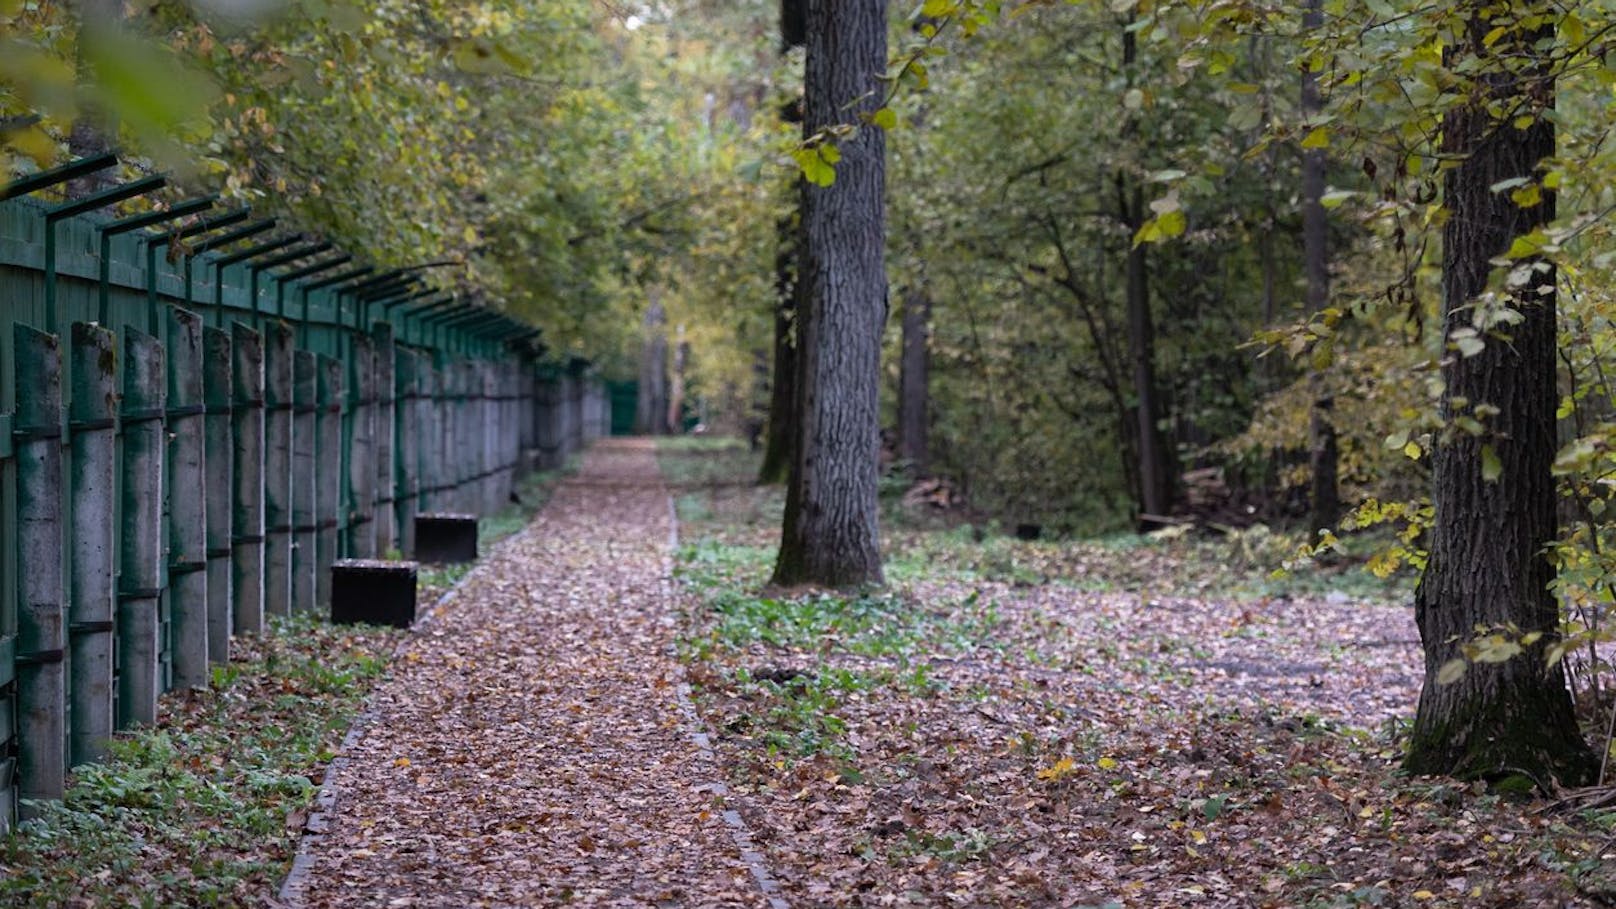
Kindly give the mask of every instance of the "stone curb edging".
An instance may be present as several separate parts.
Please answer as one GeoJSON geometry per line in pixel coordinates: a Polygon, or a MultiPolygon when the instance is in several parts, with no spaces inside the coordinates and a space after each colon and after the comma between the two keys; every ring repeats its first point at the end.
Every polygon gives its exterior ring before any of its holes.
{"type": "MultiPolygon", "coordinates": [[[[750,871],[770,909],[790,909],[790,903],[783,897],[780,885],[768,868],[765,855],[756,847],[753,833],[741,814],[730,805],[732,793],[724,781],[716,779],[708,782],[693,784],[692,789],[708,793],[717,800],[723,820],[738,851],[740,860],[750,871]]],[[[682,665],[675,656],[674,663],[677,673],[676,698],[685,722],[685,731],[710,769],[717,771],[719,763],[709,732],[691,697],[691,690],[682,665]]],[[[676,599],[672,570],[679,543],[677,514],[671,494],[667,500],[670,524],[669,547],[660,581],[664,601],[672,606],[676,599]]]]}

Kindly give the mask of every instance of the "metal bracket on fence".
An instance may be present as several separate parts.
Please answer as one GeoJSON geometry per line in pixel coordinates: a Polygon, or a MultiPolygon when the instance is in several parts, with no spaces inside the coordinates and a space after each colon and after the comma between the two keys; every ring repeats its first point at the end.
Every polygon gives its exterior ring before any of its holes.
{"type": "Polygon", "coordinates": [[[0,187],[0,203],[46,188],[86,176],[116,165],[118,160],[115,154],[109,152],[80,159],[15,180],[0,187]]]}
{"type": "MultiPolygon", "coordinates": [[[[303,233],[293,233],[261,242],[220,257],[213,261],[216,277],[216,302],[222,306],[223,273],[226,267],[283,249],[293,244],[307,241],[303,233]]],[[[256,315],[259,311],[257,271],[249,269],[249,302],[251,311],[256,315]]]]}
{"type": "Polygon", "coordinates": [[[57,224],[64,219],[158,190],[167,185],[167,178],[160,174],[117,185],[80,199],[59,204],[46,210],[44,297],[46,332],[54,335],[59,333],[58,328],[56,293],[57,264],[56,259],[57,224]]]}
{"type": "Polygon", "coordinates": [[[110,277],[111,241],[113,236],[131,231],[137,230],[201,212],[211,208],[219,198],[217,193],[178,202],[165,210],[144,213],[98,226],[100,241],[98,324],[108,328],[110,315],[110,277]]]}
{"type": "MultiPolygon", "coordinates": [[[[258,298],[259,275],[274,268],[291,263],[303,258],[324,252],[332,248],[332,243],[325,241],[312,241],[302,245],[278,250],[275,255],[264,258],[252,257],[244,263],[249,276],[249,288],[251,296],[252,310],[255,315],[260,312],[258,298]]],[[[271,279],[276,282],[276,315],[284,318],[284,281],[277,280],[276,275],[270,274],[271,279]]]]}

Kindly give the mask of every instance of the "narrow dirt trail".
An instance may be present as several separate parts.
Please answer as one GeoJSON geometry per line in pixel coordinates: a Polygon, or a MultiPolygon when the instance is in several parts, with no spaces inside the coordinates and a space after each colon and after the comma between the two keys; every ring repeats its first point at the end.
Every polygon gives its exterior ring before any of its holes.
{"type": "Polygon", "coordinates": [[[529,527],[486,558],[438,613],[419,626],[327,786],[336,795],[322,835],[309,838],[286,895],[292,906],[428,907],[574,905],[716,907],[770,905],[740,851],[709,780],[716,776],[681,704],[680,669],[668,650],[677,630],[665,584],[673,522],[651,442],[621,440],[598,443],[529,527]]]}

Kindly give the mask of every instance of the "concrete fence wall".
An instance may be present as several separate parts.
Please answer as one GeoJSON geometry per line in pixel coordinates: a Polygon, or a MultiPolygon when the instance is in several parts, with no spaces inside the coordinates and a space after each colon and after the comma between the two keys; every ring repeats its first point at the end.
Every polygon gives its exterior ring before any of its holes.
{"type": "Polygon", "coordinates": [[[522,472],[557,467],[601,433],[604,389],[582,362],[543,363],[533,349],[439,325],[402,309],[342,297],[342,287],[312,291],[276,279],[263,288],[251,261],[221,266],[213,255],[175,262],[141,253],[161,235],[131,232],[101,243],[107,220],[82,214],[47,224],[48,207],[19,197],[0,202],[0,831],[15,823],[21,800],[59,798],[69,767],[101,758],[114,731],[154,721],[163,691],[210,685],[213,666],[228,660],[232,637],[262,631],[267,616],[328,609],[332,560],[413,554],[413,517],[429,510],[487,514],[507,503],[522,472]],[[58,231],[48,256],[40,231],[58,231]]]}

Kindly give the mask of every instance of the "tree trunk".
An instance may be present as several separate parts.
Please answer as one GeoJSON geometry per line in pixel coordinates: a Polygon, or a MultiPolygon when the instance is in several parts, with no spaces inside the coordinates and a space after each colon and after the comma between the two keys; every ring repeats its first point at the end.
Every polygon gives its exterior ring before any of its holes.
{"type": "MultiPolygon", "coordinates": [[[[1545,267],[1510,302],[1523,320],[1499,328],[1508,337],[1489,337],[1482,352],[1466,357],[1450,351],[1444,366],[1443,416],[1449,421],[1484,403],[1499,408],[1481,435],[1456,430],[1432,452],[1434,520],[1430,535],[1430,561],[1416,593],[1416,616],[1424,648],[1425,677],[1404,768],[1411,772],[1473,778],[1525,774],[1540,782],[1582,783],[1592,775],[1593,759],[1578,729],[1560,665],[1545,667],[1544,650],[1556,637],[1559,608],[1548,586],[1554,575],[1544,547],[1556,537],[1556,493],[1551,471],[1556,439],[1556,321],[1553,270],[1545,267]],[[1474,662],[1457,681],[1441,685],[1437,674],[1482,629],[1509,625],[1544,636],[1516,657],[1497,663],[1474,662]],[[1501,472],[1489,482],[1484,467],[1494,456],[1501,472]]],[[[1467,60],[1482,66],[1470,103],[1444,115],[1442,152],[1464,162],[1446,173],[1444,191],[1448,216],[1443,233],[1444,317],[1447,336],[1472,326],[1476,298],[1487,289],[1491,261],[1517,238],[1554,218],[1552,193],[1528,209],[1490,187],[1505,179],[1536,176],[1539,163],[1555,152],[1553,125],[1543,116],[1553,101],[1552,83],[1541,72],[1510,70],[1552,31],[1513,36],[1486,50],[1489,4],[1471,2],[1466,31],[1445,56],[1450,72],[1467,60]],[[1509,121],[1524,112],[1535,117],[1531,127],[1519,130],[1509,121]],[[1500,121],[1488,107],[1509,111],[1500,121]]]]}
{"type": "Polygon", "coordinates": [[[887,305],[884,254],[884,133],[859,122],[879,106],[886,63],[886,0],[812,0],[808,3],[804,135],[811,137],[828,127],[847,123],[861,127],[839,144],[841,155],[832,186],[805,185],[801,308],[798,314],[798,445],[791,467],[781,545],[773,580],[780,585],[815,584],[842,588],[883,581],[878,538],[879,410],[880,346],[887,305]]]}
{"type": "Polygon", "coordinates": [[[668,408],[666,316],[659,302],[654,296],[643,318],[643,333],[636,415],[636,432],[645,435],[661,435],[667,432],[666,412],[668,408]]]}
{"type": "MultiPolygon", "coordinates": [[[[773,350],[773,369],[764,437],[765,446],[758,479],[761,484],[786,482],[794,456],[797,437],[797,366],[795,325],[798,302],[798,279],[802,245],[801,210],[777,222],[775,327],[773,350]]],[[[807,0],[780,0],[780,52],[784,54],[806,42],[807,0]]],[[[797,122],[801,115],[801,103],[785,104],[782,115],[787,122],[797,122]]],[[[799,201],[803,198],[802,180],[798,178],[795,186],[799,201]]]]}
{"type": "Polygon", "coordinates": [[[797,303],[797,265],[801,243],[800,230],[789,216],[778,223],[778,246],[776,256],[776,295],[772,377],[765,435],[765,448],[759,475],[759,483],[778,483],[787,480],[795,448],[797,416],[797,368],[795,326],[797,303]]]}
{"type": "MultiPolygon", "coordinates": [[[[1147,251],[1145,243],[1132,243],[1125,261],[1125,304],[1135,400],[1134,419],[1137,441],[1139,486],[1136,494],[1141,515],[1136,524],[1141,531],[1157,525],[1155,518],[1168,515],[1172,509],[1175,459],[1167,447],[1160,426],[1163,414],[1154,372],[1154,329],[1149,297],[1147,251]]],[[[1143,188],[1120,171],[1116,176],[1119,215],[1133,237],[1147,219],[1143,188]]],[[[1134,85],[1138,43],[1130,26],[1123,34],[1123,73],[1128,86],[1134,85]]],[[[1137,119],[1131,113],[1122,128],[1123,138],[1132,141],[1137,137],[1137,119]]]]}
{"type": "MultiPolygon", "coordinates": [[[[1139,468],[1139,502],[1141,514],[1138,524],[1142,530],[1158,523],[1150,518],[1169,515],[1173,502],[1173,458],[1168,449],[1160,427],[1162,412],[1154,370],[1154,330],[1150,304],[1145,244],[1135,244],[1129,248],[1126,261],[1125,290],[1129,346],[1136,403],[1134,410],[1139,468]]],[[[1144,223],[1145,209],[1142,188],[1135,186],[1125,195],[1124,216],[1132,234],[1144,223]]]]}
{"type": "MultiPolygon", "coordinates": [[[[1312,400],[1309,443],[1310,489],[1309,529],[1334,527],[1340,519],[1340,501],[1338,489],[1338,445],[1333,420],[1333,399],[1325,386],[1323,372],[1315,367],[1309,377],[1312,400]]],[[[1323,148],[1302,149],[1301,174],[1301,206],[1306,297],[1309,312],[1317,314],[1327,307],[1329,301],[1328,230],[1327,215],[1322,202],[1325,186],[1327,158],[1323,148]]],[[[1305,118],[1322,111],[1317,74],[1304,68],[1301,78],[1301,112],[1305,118]]],[[[1322,24],[1322,0],[1308,0],[1303,17],[1303,31],[1317,30],[1322,24]]]]}
{"type": "MultiPolygon", "coordinates": [[[[72,5],[80,27],[76,63],[77,79],[83,89],[93,82],[86,51],[96,33],[111,33],[123,27],[123,0],[77,0],[72,5]]],[[[69,155],[76,159],[93,156],[114,150],[112,138],[117,135],[118,125],[111,113],[92,101],[95,92],[81,91],[87,100],[71,126],[68,139],[69,155]]],[[[68,182],[67,193],[71,198],[81,198],[109,188],[117,181],[117,170],[108,168],[68,182]]]]}
{"type": "Polygon", "coordinates": [[[668,400],[666,425],[671,433],[678,434],[683,432],[687,364],[690,353],[690,344],[683,340],[683,325],[679,330],[680,339],[675,348],[671,387],[668,400]]]}
{"type": "Polygon", "coordinates": [[[929,293],[923,288],[912,288],[904,296],[898,401],[897,438],[898,457],[908,463],[913,477],[925,476],[929,469],[929,340],[931,304],[929,293]]]}

